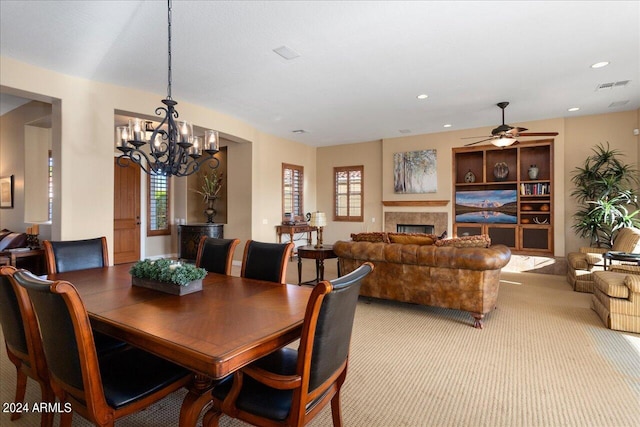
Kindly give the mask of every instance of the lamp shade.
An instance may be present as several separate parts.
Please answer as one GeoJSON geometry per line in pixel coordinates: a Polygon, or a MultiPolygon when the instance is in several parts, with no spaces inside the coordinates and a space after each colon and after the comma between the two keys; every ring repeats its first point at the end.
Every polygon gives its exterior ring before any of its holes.
{"type": "Polygon", "coordinates": [[[496,146],[501,147],[505,147],[509,146],[513,144],[518,140],[514,138],[504,137],[505,136],[501,137],[502,138],[492,140],[491,143],[496,146]]]}
{"type": "Polygon", "coordinates": [[[323,227],[327,225],[326,214],[322,212],[314,212],[312,213],[311,214],[310,221],[310,225],[316,227],[323,227]]]}

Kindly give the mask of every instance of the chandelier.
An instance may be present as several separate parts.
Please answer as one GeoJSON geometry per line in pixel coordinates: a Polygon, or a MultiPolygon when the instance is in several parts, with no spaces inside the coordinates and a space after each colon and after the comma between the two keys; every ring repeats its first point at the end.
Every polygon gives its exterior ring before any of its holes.
{"type": "Polygon", "coordinates": [[[172,71],[171,66],[171,0],[168,0],[168,76],[167,97],[161,101],[164,105],[155,109],[156,116],[164,116],[155,128],[152,121],[135,118],[129,119],[128,126],[117,126],[116,131],[116,148],[122,152],[116,162],[121,166],[127,166],[129,160],[138,165],[148,174],[153,175],[176,176],[188,176],[198,171],[204,163],[213,170],[219,166],[219,160],[213,156],[219,151],[219,139],[218,132],[214,130],[206,130],[203,136],[195,136],[192,124],[186,121],[178,121],[179,115],[175,107],[178,103],[171,98],[172,71]]]}

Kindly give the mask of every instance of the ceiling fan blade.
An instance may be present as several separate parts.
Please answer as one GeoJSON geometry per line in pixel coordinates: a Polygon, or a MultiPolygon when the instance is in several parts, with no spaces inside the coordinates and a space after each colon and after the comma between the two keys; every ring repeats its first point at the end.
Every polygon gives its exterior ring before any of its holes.
{"type": "Polygon", "coordinates": [[[470,146],[494,139],[492,136],[491,138],[489,138],[481,140],[466,144],[463,146],[470,146]]]}
{"type": "Polygon", "coordinates": [[[490,136],[484,135],[480,136],[465,137],[459,138],[462,139],[469,139],[486,138],[490,138],[490,136]]]}
{"type": "Polygon", "coordinates": [[[541,136],[557,136],[559,132],[527,132],[525,133],[520,133],[519,132],[518,137],[522,137],[541,136]]]}

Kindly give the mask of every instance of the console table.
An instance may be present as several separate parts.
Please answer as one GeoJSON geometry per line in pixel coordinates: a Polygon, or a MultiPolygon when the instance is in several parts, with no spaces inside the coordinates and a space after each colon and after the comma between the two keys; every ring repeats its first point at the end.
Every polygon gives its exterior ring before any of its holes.
{"type": "Polygon", "coordinates": [[[16,267],[26,268],[35,274],[46,274],[44,250],[40,248],[30,248],[24,249],[20,249],[10,249],[0,253],[0,265],[7,264],[16,267]]]}
{"type": "Polygon", "coordinates": [[[224,224],[212,223],[204,223],[200,224],[178,225],[179,258],[189,262],[195,262],[197,255],[198,245],[202,236],[205,236],[215,238],[224,238],[223,231],[224,224]]]}
{"type": "MultiPolygon", "coordinates": [[[[301,224],[299,225],[277,225],[276,230],[278,243],[282,243],[282,234],[289,234],[289,242],[294,242],[294,235],[297,233],[307,233],[307,245],[312,245],[312,232],[317,231],[317,227],[311,226],[307,224],[301,224]]],[[[297,253],[295,248],[291,255],[292,260],[295,251],[297,253]]]]}

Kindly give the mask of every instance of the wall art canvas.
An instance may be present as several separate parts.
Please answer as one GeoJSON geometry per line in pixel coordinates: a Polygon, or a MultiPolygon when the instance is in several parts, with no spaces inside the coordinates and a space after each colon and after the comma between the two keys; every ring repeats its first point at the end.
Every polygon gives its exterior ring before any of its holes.
{"type": "Polygon", "coordinates": [[[14,200],[14,176],[12,175],[9,177],[4,177],[0,178],[0,208],[13,208],[14,200]]]}
{"type": "Polygon", "coordinates": [[[478,223],[517,223],[517,190],[482,190],[480,191],[460,191],[456,192],[455,210],[455,222],[478,223]]]}
{"type": "Polygon", "coordinates": [[[425,150],[399,153],[394,153],[394,193],[435,193],[437,190],[437,178],[436,149],[425,150]]]}

